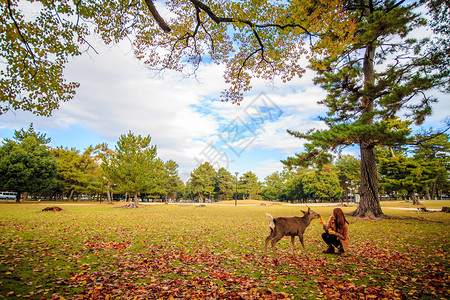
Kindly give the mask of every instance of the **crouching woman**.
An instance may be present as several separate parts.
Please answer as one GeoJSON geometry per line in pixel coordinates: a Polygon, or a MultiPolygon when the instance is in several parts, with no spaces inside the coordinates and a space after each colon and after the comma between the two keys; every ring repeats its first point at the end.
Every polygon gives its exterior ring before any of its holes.
{"type": "Polygon", "coordinates": [[[322,238],[329,247],[321,253],[330,253],[331,254],[335,253],[334,247],[337,248],[341,256],[345,256],[345,252],[349,249],[349,224],[345,217],[343,212],[341,208],[335,208],[327,223],[323,227],[325,232],[322,234],[322,238]]]}

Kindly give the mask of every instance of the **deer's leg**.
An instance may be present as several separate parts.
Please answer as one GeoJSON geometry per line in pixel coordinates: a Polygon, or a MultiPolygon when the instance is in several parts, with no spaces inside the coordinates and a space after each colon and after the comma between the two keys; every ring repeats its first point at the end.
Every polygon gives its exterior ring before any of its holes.
{"type": "Polygon", "coordinates": [[[277,255],[275,245],[283,236],[284,235],[277,235],[271,240],[273,255],[274,253],[274,258],[277,259],[277,255]]]}
{"type": "Polygon", "coordinates": [[[303,249],[304,252],[305,250],[304,242],[303,235],[304,234],[300,235],[299,234],[299,239],[302,245],[303,249]]]}
{"type": "Polygon", "coordinates": [[[293,256],[295,256],[295,236],[291,236],[292,253],[293,256]]]}
{"type": "Polygon", "coordinates": [[[264,252],[264,256],[268,255],[267,254],[267,248],[269,241],[271,241],[273,239],[274,235],[274,231],[272,229],[271,232],[267,238],[265,240],[264,252]]]}

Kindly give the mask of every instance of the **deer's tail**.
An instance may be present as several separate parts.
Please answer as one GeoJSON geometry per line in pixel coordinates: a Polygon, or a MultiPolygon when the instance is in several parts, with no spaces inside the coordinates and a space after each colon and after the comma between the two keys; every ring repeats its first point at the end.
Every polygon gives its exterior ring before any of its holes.
{"type": "Polygon", "coordinates": [[[269,225],[269,227],[273,230],[275,228],[275,224],[273,216],[268,213],[265,214],[270,218],[269,225]]]}

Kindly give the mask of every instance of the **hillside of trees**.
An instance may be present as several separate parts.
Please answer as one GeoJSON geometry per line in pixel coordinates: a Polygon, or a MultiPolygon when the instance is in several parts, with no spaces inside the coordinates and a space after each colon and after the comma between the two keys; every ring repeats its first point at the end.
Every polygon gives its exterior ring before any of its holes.
{"type": "MultiPolygon", "coordinates": [[[[187,201],[210,202],[233,199],[260,199],[276,201],[298,202],[317,201],[323,202],[344,201],[353,201],[360,188],[361,179],[359,159],[351,155],[343,155],[324,165],[306,166],[294,166],[287,164],[283,171],[270,173],[262,182],[251,170],[237,177],[224,168],[216,170],[207,162],[200,165],[191,172],[188,180],[184,183],[180,178],[178,172],[179,165],[173,160],[164,161],[157,156],[157,147],[151,145],[151,136],[143,137],[130,132],[121,136],[114,150],[103,144],[88,147],[85,151],[60,147],[52,148],[47,145],[51,140],[46,135],[36,132],[31,124],[28,130],[21,129],[15,132],[13,139],[6,139],[0,147],[0,191],[17,191],[17,201],[23,199],[36,200],[75,201],[87,200],[98,201],[128,200],[134,206],[140,201],[187,201]]],[[[410,199],[418,205],[419,198],[430,199],[440,199],[449,195],[450,189],[449,173],[450,153],[449,134],[442,134],[430,137],[425,134],[419,134],[415,137],[420,142],[410,147],[386,148],[379,148],[376,152],[381,197],[392,199],[410,199]]]]}

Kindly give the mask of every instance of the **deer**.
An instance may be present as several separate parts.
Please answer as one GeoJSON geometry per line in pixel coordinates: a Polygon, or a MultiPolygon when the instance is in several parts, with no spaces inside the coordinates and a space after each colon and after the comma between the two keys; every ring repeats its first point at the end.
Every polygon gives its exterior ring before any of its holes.
{"type": "Polygon", "coordinates": [[[309,207],[307,212],[300,210],[304,213],[303,217],[279,217],[275,218],[268,213],[265,214],[270,218],[269,226],[271,231],[269,235],[265,240],[264,257],[267,255],[267,247],[269,242],[271,242],[274,258],[277,259],[277,255],[276,251],[275,244],[285,236],[291,236],[292,251],[292,255],[295,256],[295,237],[298,236],[303,248],[303,251],[305,251],[303,236],[305,230],[313,219],[319,219],[320,215],[313,211],[309,207]]]}

